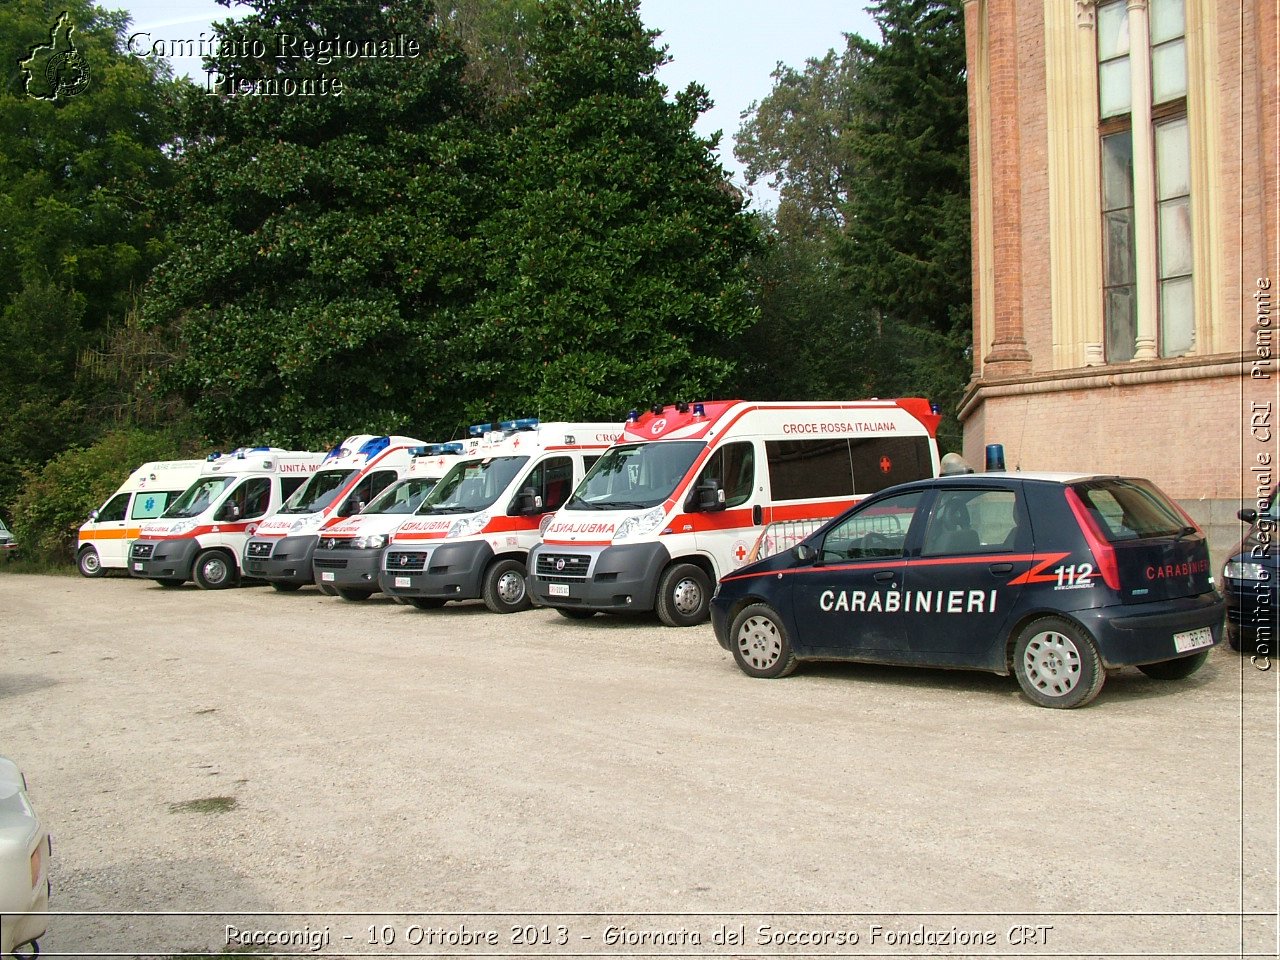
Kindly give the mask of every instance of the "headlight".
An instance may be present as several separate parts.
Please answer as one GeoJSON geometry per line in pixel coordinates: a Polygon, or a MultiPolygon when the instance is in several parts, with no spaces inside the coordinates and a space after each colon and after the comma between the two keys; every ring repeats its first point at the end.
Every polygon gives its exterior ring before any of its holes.
{"type": "Polygon", "coordinates": [[[657,506],[641,514],[628,517],[619,524],[613,536],[614,541],[649,534],[659,527],[666,515],[665,507],[657,506]]]}
{"type": "Polygon", "coordinates": [[[447,534],[447,538],[459,538],[469,536],[480,532],[489,522],[490,518],[487,513],[481,513],[472,516],[460,519],[451,526],[447,534]]]}
{"type": "Polygon", "coordinates": [[[172,536],[185,534],[195,529],[196,525],[195,520],[183,520],[169,528],[168,535],[172,536]]]}
{"type": "Polygon", "coordinates": [[[386,534],[378,534],[359,537],[355,538],[353,545],[356,549],[379,549],[386,545],[388,538],[386,534]]]}
{"type": "Polygon", "coordinates": [[[1269,573],[1263,565],[1253,562],[1229,561],[1224,568],[1224,577],[1233,580],[1260,581],[1268,579],[1269,573]]]}

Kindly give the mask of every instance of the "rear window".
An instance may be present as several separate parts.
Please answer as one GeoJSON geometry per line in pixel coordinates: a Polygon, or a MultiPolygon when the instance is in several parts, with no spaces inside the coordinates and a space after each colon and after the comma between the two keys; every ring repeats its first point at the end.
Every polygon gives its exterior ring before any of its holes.
{"type": "Polygon", "coordinates": [[[1144,481],[1115,479],[1108,479],[1072,485],[1106,537],[1110,542],[1117,542],[1178,535],[1186,531],[1187,522],[1181,512],[1154,486],[1144,481]]]}

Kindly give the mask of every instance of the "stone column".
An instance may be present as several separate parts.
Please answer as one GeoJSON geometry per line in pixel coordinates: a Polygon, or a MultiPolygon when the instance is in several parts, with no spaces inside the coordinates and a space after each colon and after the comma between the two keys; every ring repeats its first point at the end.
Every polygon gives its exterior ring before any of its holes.
{"type": "Polygon", "coordinates": [[[1134,180],[1137,330],[1134,361],[1155,359],[1158,355],[1158,334],[1157,325],[1158,301],[1156,192],[1152,116],[1151,61],[1148,0],[1127,0],[1130,40],[1131,116],[1134,180]]]}

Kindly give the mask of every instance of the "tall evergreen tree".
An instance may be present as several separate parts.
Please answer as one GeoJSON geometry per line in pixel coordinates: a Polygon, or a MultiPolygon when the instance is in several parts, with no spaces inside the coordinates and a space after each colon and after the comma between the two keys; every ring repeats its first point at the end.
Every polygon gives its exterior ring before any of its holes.
{"type": "Polygon", "coordinates": [[[226,438],[315,446],[354,430],[446,435],[459,420],[456,383],[458,317],[474,297],[478,260],[470,239],[476,223],[491,204],[490,156],[463,84],[464,56],[442,36],[429,5],[410,0],[374,4],[332,0],[248,0],[249,15],[214,27],[221,44],[206,64],[211,79],[186,102],[184,143],[174,201],[191,214],[176,227],[174,252],[156,271],[145,302],[148,322],[167,324],[186,350],[169,383],[185,395],[208,433],[226,438]]]}
{"type": "Polygon", "coordinates": [[[715,394],[729,382],[729,345],[753,320],[745,262],[758,240],[758,228],[713,156],[714,142],[697,136],[692,124],[711,104],[704,89],[692,84],[669,101],[655,71],[666,57],[640,19],[636,0],[549,0],[532,45],[533,80],[529,95],[506,114],[502,183],[483,233],[486,293],[477,301],[467,339],[472,362],[457,372],[477,415],[534,413],[547,417],[618,417],[635,404],[715,394]]]}
{"type": "Polygon", "coordinates": [[[849,144],[854,160],[842,258],[858,309],[877,332],[874,359],[880,383],[896,392],[926,393],[939,403],[945,414],[943,439],[949,446],[959,447],[959,431],[954,415],[970,370],[966,356],[971,337],[971,296],[967,110],[963,13],[960,0],[880,0],[873,10],[883,38],[879,45],[860,40],[864,60],[854,86],[849,144]]]}

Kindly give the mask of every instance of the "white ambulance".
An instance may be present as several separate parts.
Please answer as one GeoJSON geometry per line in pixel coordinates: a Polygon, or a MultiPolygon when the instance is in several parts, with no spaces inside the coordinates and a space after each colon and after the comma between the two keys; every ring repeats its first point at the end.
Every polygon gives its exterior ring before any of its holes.
{"type": "Polygon", "coordinates": [[[398,526],[383,553],[378,583],[384,593],[407,600],[420,608],[439,607],[449,600],[482,599],[493,612],[506,613],[525,609],[530,605],[525,588],[526,557],[539,538],[539,525],[566,501],[591,464],[622,435],[621,423],[540,423],[536,418],[504,422],[492,430],[486,425],[471,427],[471,434],[481,440],[476,450],[453,466],[424,500],[413,516],[398,526]]]}
{"type": "Polygon", "coordinates": [[[382,550],[397,527],[415,512],[437,483],[459,459],[475,448],[479,441],[469,440],[427,445],[412,450],[413,457],[398,482],[383,491],[357,515],[339,518],[322,531],[312,557],[312,571],[315,583],[324,592],[352,601],[365,600],[380,590],[378,575],[382,550]]]}
{"type": "Polygon", "coordinates": [[[359,512],[387,487],[396,481],[413,461],[412,451],[424,447],[423,441],[401,436],[356,435],[347,438],[328,453],[320,467],[277,513],[261,522],[246,544],[242,564],[245,575],[269,581],[277,591],[290,592],[312,582],[312,557],[319,533],[327,527],[359,512]]]}
{"type": "Polygon", "coordinates": [[[272,514],[318,469],[326,454],[259,447],[209,455],[198,480],[170,505],[159,519],[144,523],[139,537],[131,547],[129,569],[132,576],[157,580],[162,586],[178,586],[190,578],[203,589],[217,589],[235,585],[240,580],[240,560],[246,540],[252,536],[261,521],[272,514]]]}
{"type": "Polygon", "coordinates": [[[935,436],[940,416],[925,399],[836,402],[762,402],[722,401],[660,406],[629,416],[622,441],[599,460],[576,492],[544,529],[542,543],[530,552],[528,587],[533,603],[557,608],[567,618],[585,618],[600,610],[615,613],[654,610],[667,626],[688,626],[706,621],[714,586],[722,575],[745,563],[759,534],[769,525],[831,517],[864,496],[896,483],[938,475],[939,459],[935,436]]]}
{"type": "Polygon", "coordinates": [[[176,460],[145,463],[134,471],[108,500],[90,513],[89,518],[78,530],[77,568],[83,576],[91,578],[101,577],[110,569],[126,569],[132,542],[139,537],[142,523],[160,517],[169,504],[184,492],[200,475],[205,460],[176,460]]]}

